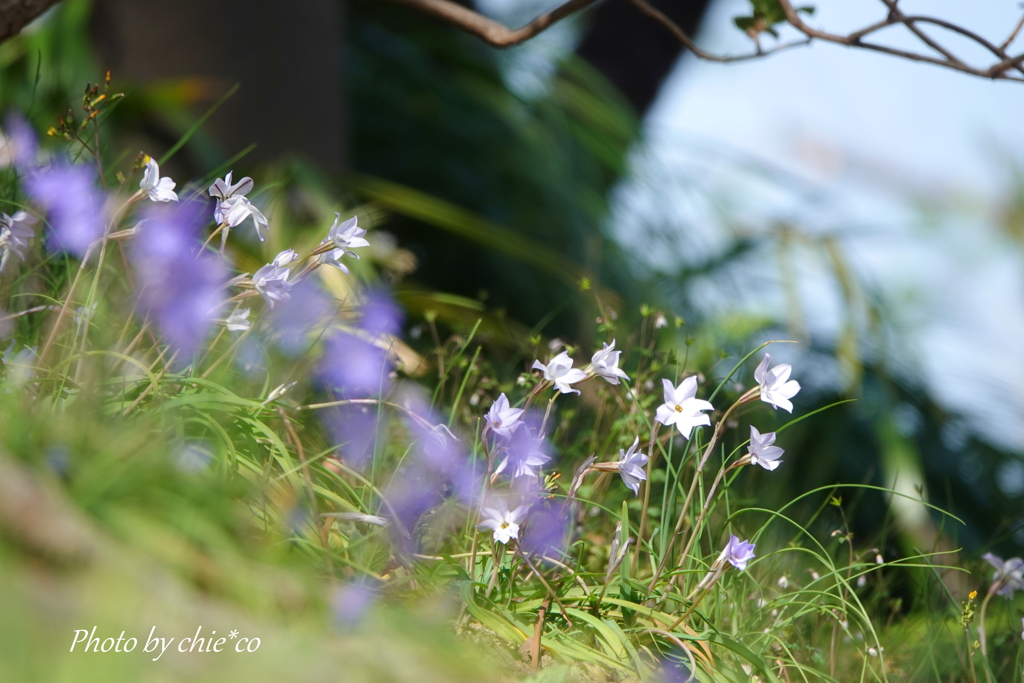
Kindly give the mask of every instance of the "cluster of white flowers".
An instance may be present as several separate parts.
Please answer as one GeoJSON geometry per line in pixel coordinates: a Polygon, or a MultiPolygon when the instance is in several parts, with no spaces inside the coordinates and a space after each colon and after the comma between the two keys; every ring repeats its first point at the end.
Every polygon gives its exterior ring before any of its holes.
{"type": "MultiPolygon", "coordinates": [[[[535,359],[532,369],[542,371],[544,380],[552,384],[558,394],[581,393],[571,385],[600,376],[614,386],[630,378],[619,366],[620,351],[616,351],[614,340],[593,354],[590,365],[582,369],[573,368],[573,360],[565,350],[545,364],[535,359]]],[[[663,378],[663,403],[656,409],[655,420],[662,425],[675,427],[683,438],[689,439],[694,428],[712,424],[707,412],[715,409],[709,401],[697,398],[698,380],[696,376],[688,376],[677,385],[663,378]]],[[[755,371],[758,395],[766,404],[792,412],[790,399],[798,393],[800,385],[789,377],[793,369],[788,363],[769,368],[771,356],[767,353],[755,371]]],[[[640,437],[636,435],[629,449],[620,449],[618,461],[592,464],[591,470],[618,473],[626,487],[638,496],[641,482],[646,481],[649,456],[639,449],[640,437]]],[[[492,405],[485,417],[488,430],[504,441],[511,443],[522,426],[525,409],[513,407],[503,392],[492,405]]],[[[784,450],[775,445],[776,432],[762,433],[751,424],[748,452],[736,465],[753,464],[773,472],[780,464],[784,450]]],[[[521,476],[538,477],[542,466],[551,459],[543,453],[543,434],[535,439],[526,427],[511,473],[514,479],[521,476]]],[[[501,516],[492,516],[478,528],[494,530],[494,540],[504,543],[518,537],[518,519],[506,526],[496,527],[501,516]]],[[[722,557],[741,570],[745,567],[747,554],[752,557],[753,545],[733,539],[728,548],[737,551],[722,557]]],[[[495,470],[495,476],[508,468],[511,457],[507,454],[495,470]]],[[[513,514],[503,508],[505,516],[525,514],[525,507],[519,506],[513,514]]],[[[491,508],[488,513],[499,514],[491,508]]],[[[753,390],[746,395],[753,398],[753,390]]]]}

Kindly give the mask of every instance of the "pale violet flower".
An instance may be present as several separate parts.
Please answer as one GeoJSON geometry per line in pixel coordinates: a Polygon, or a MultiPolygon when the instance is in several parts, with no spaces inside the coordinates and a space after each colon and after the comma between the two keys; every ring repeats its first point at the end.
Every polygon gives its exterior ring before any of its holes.
{"type": "Polygon", "coordinates": [[[700,411],[713,410],[713,406],[710,402],[696,398],[697,384],[697,376],[690,376],[683,380],[678,387],[674,386],[671,381],[663,378],[664,403],[657,409],[656,420],[662,424],[668,426],[675,425],[684,438],[689,439],[693,427],[710,425],[710,418],[700,411]]]}
{"type": "Polygon", "coordinates": [[[503,392],[492,405],[485,418],[491,431],[506,438],[510,438],[512,434],[522,423],[523,409],[512,408],[505,394],[503,392]]]}
{"type": "Polygon", "coordinates": [[[12,254],[16,255],[20,260],[24,261],[29,241],[36,233],[31,226],[37,222],[36,218],[24,211],[18,211],[12,216],[5,213],[0,213],[0,272],[4,269],[12,254]]]}
{"type": "Polygon", "coordinates": [[[629,449],[624,451],[620,449],[619,468],[619,473],[625,485],[637,495],[639,495],[639,483],[647,478],[644,468],[648,461],[648,456],[637,450],[639,445],[638,435],[629,449]]]}
{"type": "Polygon", "coordinates": [[[546,452],[547,442],[543,436],[536,438],[531,435],[528,429],[520,429],[513,434],[505,456],[493,474],[498,475],[510,466],[510,476],[514,479],[525,476],[537,479],[542,466],[549,462],[551,458],[546,452]]]}
{"type": "Polygon", "coordinates": [[[602,377],[612,384],[617,386],[620,382],[620,378],[628,381],[629,379],[625,372],[618,367],[621,351],[615,351],[615,340],[612,340],[611,344],[604,343],[602,349],[595,352],[592,357],[591,366],[594,374],[602,377]]]}
{"type": "Polygon", "coordinates": [[[775,431],[763,435],[751,424],[750,431],[750,441],[748,452],[751,463],[758,465],[769,471],[775,470],[781,463],[780,457],[784,454],[784,450],[780,447],[773,445],[776,438],[775,431]]]}
{"type": "Polygon", "coordinates": [[[248,319],[250,314],[250,309],[247,308],[243,309],[237,309],[231,313],[225,321],[227,330],[231,332],[236,332],[248,330],[251,324],[248,319]]]}
{"type": "Polygon", "coordinates": [[[731,535],[730,540],[723,551],[721,559],[725,560],[741,571],[745,570],[748,562],[755,557],[754,550],[756,544],[746,541],[741,541],[736,535],[731,535]]]}
{"type": "Polygon", "coordinates": [[[295,251],[287,250],[280,253],[273,262],[260,268],[252,277],[253,286],[262,295],[272,309],[276,302],[284,301],[290,298],[290,291],[294,283],[289,282],[290,269],[284,265],[292,262],[295,251]]]}
{"type": "Polygon", "coordinates": [[[145,191],[151,201],[160,202],[178,201],[178,195],[173,191],[176,184],[170,177],[160,177],[158,162],[150,157],[146,164],[142,180],[140,183],[140,188],[145,191]]]}
{"type": "Polygon", "coordinates": [[[991,553],[986,553],[981,557],[996,569],[993,575],[993,587],[999,595],[1008,598],[1012,597],[1013,593],[1018,590],[1024,590],[1024,560],[1016,557],[1004,560],[991,553]]]}
{"type": "Polygon", "coordinates": [[[217,179],[208,190],[209,195],[217,200],[214,213],[214,219],[219,224],[224,223],[227,211],[230,207],[227,203],[238,197],[245,197],[253,188],[253,180],[247,176],[232,186],[232,172],[228,172],[224,179],[217,179]]]}
{"type": "Polygon", "coordinates": [[[765,354],[764,358],[755,371],[754,377],[760,386],[760,399],[776,408],[781,408],[791,413],[793,408],[790,399],[800,391],[800,384],[794,380],[789,380],[792,368],[790,364],[782,363],[769,370],[769,365],[771,358],[771,354],[765,354]]]}
{"type": "Polygon", "coordinates": [[[520,505],[510,512],[505,500],[498,500],[495,508],[481,508],[482,520],[476,527],[480,530],[492,530],[494,541],[506,544],[512,539],[518,539],[519,525],[525,519],[527,511],[527,505],[520,505]]]}
{"type": "Polygon", "coordinates": [[[573,393],[580,394],[579,390],[572,389],[570,385],[585,379],[587,375],[581,370],[572,367],[573,363],[567,352],[563,351],[554,358],[546,365],[542,364],[539,360],[535,360],[532,368],[543,372],[545,380],[552,382],[557,390],[562,393],[573,393]]]}

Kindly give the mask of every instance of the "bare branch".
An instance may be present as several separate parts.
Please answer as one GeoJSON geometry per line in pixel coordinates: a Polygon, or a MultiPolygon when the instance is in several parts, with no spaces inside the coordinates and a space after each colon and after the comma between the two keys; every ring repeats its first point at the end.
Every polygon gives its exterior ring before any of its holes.
{"type": "Polygon", "coordinates": [[[55,4],[58,0],[0,0],[0,43],[20,32],[22,28],[44,12],[51,6],[55,4]]]}
{"type": "MultiPolygon", "coordinates": [[[[932,64],[975,76],[998,80],[1024,81],[1024,54],[1012,57],[1005,51],[1024,27],[1023,17],[1003,44],[997,45],[977,33],[942,19],[926,16],[904,14],[898,6],[898,0],[880,0],[887,10],[887,18],[845,35],[814,28],[805,22],[789,0],[778,0],[788,24],[803,35],[805,39],[779,44],[769,49],[762,49],[753,33],[757,49],[749,53],[737,55],[716,54],[703,49],[669,17],[645,0],[630,0],[635,7],[669,31],[682,45],[700,59],[720,63],[738,62],[759,58],[794,47],[807,45],[816,40],[900,57],[908,60],[932,64]],[[921,24],[932,25],[958,34],[985,48],[1000,61],[988,67],[972,67],[923,30],[921,24]],[[935,54],[926,54],[865,41],[865,37],[892,26],[904,26],[935,54]],[[1015,69],[1021,76],[1006,74],[1015,69]]],[[[570,0],[519,29],[511,30],[502,24],[449,0],[392,0],[424,11],[484,40],[495,47],[503,48],[519,44],[539,34],[558,21],[592,4],[596,0],[570,0]]]]}
{"type": "Polygon", "coordinates": [[[539,34],[560,20],[593,3],[597,0],[569,0],[553,10],[539,16],[519,29],[511,30],[502,24],[487,17],[449,0],[392,0],[396,2],[413,7],[439,18],[466,32],[477,36],[494,47],[505,48],[517,45],[539,34]]]}
{"type": "Polygon", "coordinates": [[[717,55],[706,51],[697,46],[689,36],[674,22],[667,16],[644,0],[632,0],[633,4],[642,12],[667,28],[682,44],[699,58],[704,60],[721,63],[744,61],[765,56],[772,53],[798,46],[806,45],[811,42],[810,38],[794,42],[781,44],[768,50],[761,50],[759,46],[757,51],[741,55],[732,56],[728,55],[717,55]]]}
{"type": "Polygon", "coordinates": [[[1013,42],[1015,40],[1022,28],[1024,28],[1024,15],[1022,17],[1008,37],[1000,46],[1001,50],[1006,50],[1013,42]]]}

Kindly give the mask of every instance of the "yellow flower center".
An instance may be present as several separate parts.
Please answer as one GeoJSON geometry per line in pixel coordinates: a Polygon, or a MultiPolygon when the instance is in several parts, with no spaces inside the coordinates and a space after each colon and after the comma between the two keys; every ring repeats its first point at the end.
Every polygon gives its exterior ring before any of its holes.
{"type": "Polygon", "coordinates": [[[510,525],[506,522],[503,522],[500,528],[503,529],[507,529],[509,526],[510,525]]]}
{"type": "Polygon", "coordinates": [[[674,409],[675,409],[676,412],[681,413],[683,412],[681,405],[676,405],[674,409]]]}

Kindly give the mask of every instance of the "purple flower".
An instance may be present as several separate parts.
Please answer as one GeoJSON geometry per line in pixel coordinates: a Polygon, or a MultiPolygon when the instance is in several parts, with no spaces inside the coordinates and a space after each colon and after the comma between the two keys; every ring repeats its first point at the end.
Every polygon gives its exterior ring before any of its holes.
{"type": "Polygon", "coordinates": [[[383,349],[353,334],[344,332],[335,332],[326,342],[323,356],[320,363],[320,377],[329,387],[345,398],[362,398],[382,395],[389,390],[391,365],[387,352],[383,349]]]}
{"type": "Polygon", "coordinates": [[[275,332],[277,344],[283,352],[291,356],[306,352],[316,337],[323,333],[335,313],[335,308],[324,292],[307,278],[296,283],[290,288],[290,297],[287,304],[274,308],[269,318],[271,326],[275,332]]]}
{"type": "Polygon", "coordinates": [[[755,557],[754,552],[755,544],[747,541],[741,541],[736,535],[731,535],[730,540],[727,545],[722,554],[722,559],[728,562],[741,571],[745,570],[748,562],[755,557]]]}
{"type": "Polygon", "coordinates": [[[510,475],[514,480],[524,476],[537,479],[540,472],[540,468],[551,460],[550,447],[543,435],[537,438],[532,435],[531,431],[528,427],[523,429],[519,429],[512,434],[506,447],[506,455],[496,469],[494,474],[498,474],[508,468],[510,475]]]}
{"type": "Polygon", "coordinates": [[[556,558],[566,550],[570,526],[571,508],[563,502],[556,502],[550,498],[543,504],[535,505],[531,508],[526,520],[526,530],[520,542],[523,549],[528,553],[539,556],[548,555],[556,558]]]}
{"type": "Polygon", "coordinates": [[[338,457],[357,470],[362,468],[372,456],[378,430],[378,407],[373,405],[350,405],[339,406],[322,414],[322,419],[333,442],[339,446],[338,457]]]}
{"type": "Polygon", "coordinates": [[[511,408],[510,404],[505,394],[501,393],[499,397],[492,405],[485,418],[491,431],[500,436],[510,438],[512,433],[520,426],[524,409],[511,408]]]}
{"type": "Polygon", "coordinates": [[[51,252],[67,251],[79,258],[83,257],[91,244],[103,236],[105,218],[102,195],[95,187],[95,172],[92,167],[84,164],[72,165],[67,161],[61,160],[25,179],[24,184],[26,192],[31,199],[48,211],[48,220],[50,227],[48,246],[51,252]]]}
{"type": "Polygon", "coordinates": [[[1024,561],[1020,558],[1011,558],[1005,561],[991,553],[986,553],[981,557],[996,569],[992,581],[997,593],[1003,597],[1010,598],[1016,590],[1024,590],[1024,561]]]}
{"type": "Polygon", "coordinates": [[[350,630],[359,624],[371,606],[375,603],[379,596],[377,591],[363,581],[356,581],[336,588],[331,600],[331,609],[336,626],[342,630],[350,630]]]}
{"type": "Polygon", "coordinates": [[[37,141],[35,132],[31,125],[21,114],[11,111],[5,118],[4,123],[6,130],[5,141],[6,149],[0,148],[0,157],[8,157],[14,166],[21,175],[26,175],[31,171],[35,164],[37,156],[37,141]]]}
{"type": "Polygon", "coordinates": [[[147,210],[133,242],[131,254],[137,282],[141,307],[154,318],[164,338],[187,358],[196,352],[205,339],[222,303],[227,273],[221,261],[205,252],[196,256],[201,247],[200,230],[205,221],[202,217],[203,204],[196,202],[183,202],[179,205],[156,205],[147,210]]]}
{"type": "Polygon", "coordinates": [[[476,472],[473,464],[459,439],[441,422],[441,418],[430,410],[428,401],[417,393],[406,396],[401,402],[413,413],[405,418],[406,427],[415,438],[413,453],[417,456],[413,463],[423,469],[424,475],[432,481],[435,488],[445,496],[452,496],[464,503],[471,504],[479,496],[481,474],[476,472]]]}
{"type": "Polygon", "coordinates": [[[361,326],[367,333],[375,335],[386,335],[395,336],[400,332],[404,316],[401,308],[387,292],[382,290],[374,290],[367,293],[361,308],[361,326]]]}

